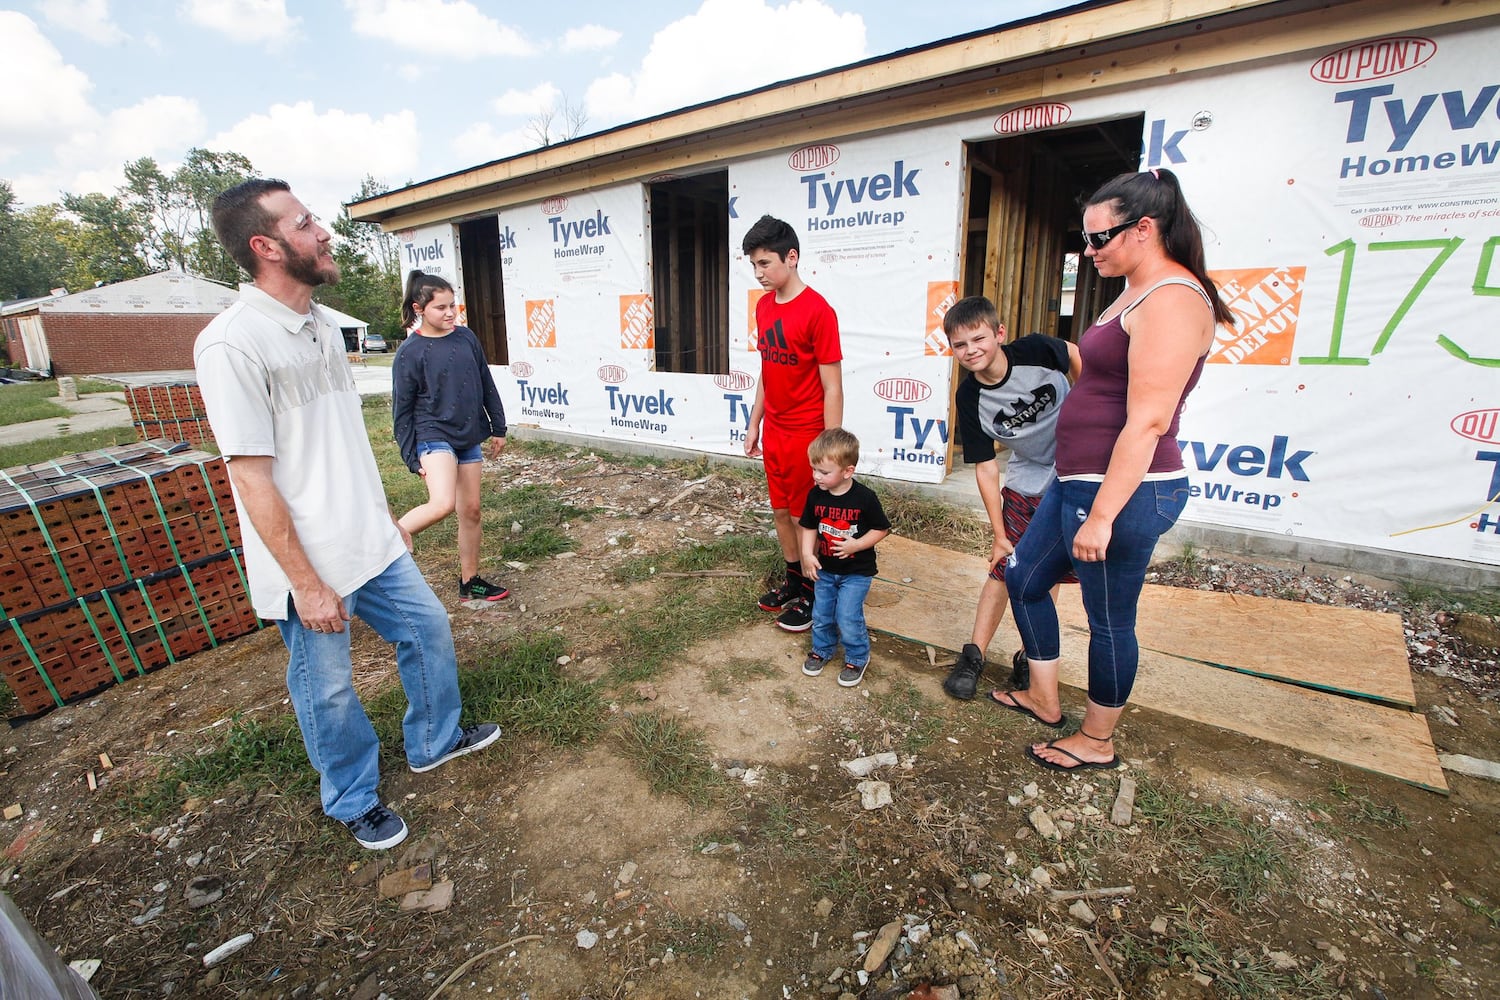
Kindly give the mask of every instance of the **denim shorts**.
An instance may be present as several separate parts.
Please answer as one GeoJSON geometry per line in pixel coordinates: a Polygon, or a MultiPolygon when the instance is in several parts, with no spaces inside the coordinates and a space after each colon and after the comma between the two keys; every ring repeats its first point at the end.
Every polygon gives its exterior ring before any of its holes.
{"type": "Polygon", "coordinates": [[[468,464],[479,463],[483,461],[482,444],[477,444],[467,448],[459,449],[444,441],[424,441],[417,444],[417,454],[419,459],[427,454],[442,452],[455,455],[459,464],[468,464]]]}

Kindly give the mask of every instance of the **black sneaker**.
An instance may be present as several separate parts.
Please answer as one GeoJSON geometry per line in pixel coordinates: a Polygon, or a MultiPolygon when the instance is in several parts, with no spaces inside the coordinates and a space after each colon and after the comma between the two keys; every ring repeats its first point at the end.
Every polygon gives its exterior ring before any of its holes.
{"type": "Polygon", "coordinates": [[[825,658],[813,652],[808,655],[802,666],[802,671],[806,676],[815,677],[820,675],[826,662],[825,658]]]}
{"type": "Polygon", "coordinates": [[[506,587],[488,582],[476,574],[467,581],[461,581],[459,587],[460,596],[465,599],[476,599],[488,601],[497,601],[510,596],[510,590],[506,587]]]}
{"type": "Polygon", "coordinates": [[[1009,689],[1014,690],[1028,690],[1030,681],[1029,661],[1023,648],[1014,654],[1012,661],[1013,667],[1009,682],[1009,689]]]}
{"type": "Polygon", "coordinates": [[[777,626],[789,632],[801,632],[808,631],[812,625],[812,602],[802,597],[797,597],[788,603],[776,621],[777,626]]]}
{"type": "Polygon", "coordinates": [[[975,697],[980,679],[986,666],[982,652],[976,644],[970,643],[964,645],[962,651],[942,684],[946,693],[959,700],[971,700],[975,697]]]}
{"type": "Polygon", "coordinates": [[[432,770],[453,759],[489,746],[497,740],[501,734],[500,727],[493,723],[482,723],[461,727],[459,738],[448,752],[436,760],[424,766],[411,765],[411,770],[416,773],[424,773],[432,770]]]}
{"type": "Polygon", "coordinates": [[[868,664],[852,665],[846,663],[837,678],[840,686],[853,687],[861,683],[868,664]]]}
{"type": "Polygon", "coordinates": [[[759,598],[758,603],[759,608],[766,611],[777,612],[781,611],[801,594],[801,584],[788,578],[777,588],[767,592],[759,598]]]}
{"type": "Polygon", "coordinates": [[[408,832],[408,827],[398,815],[383,805],[376,805],[359,818],[343,822],[361,846],[367,849],[380,850],[396,846],[406,839],[408,832]]]}

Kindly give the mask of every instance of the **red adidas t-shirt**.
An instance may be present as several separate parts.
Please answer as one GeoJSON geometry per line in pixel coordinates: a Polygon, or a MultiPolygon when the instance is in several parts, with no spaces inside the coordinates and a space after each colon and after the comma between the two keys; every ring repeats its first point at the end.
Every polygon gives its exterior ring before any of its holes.
{"type": "Polygon", "coordinates": [[[822,429],[824,414],[824,400],[818,366],[840,362],[842,358],[837,317],[833,309],[821,295],[809,287],[805,288],[787,303],[776,303],[774,293],[763,295],[756,304],[757,348],[761,356],[761,374],[765,407],[765,422],[781,430],[822,429]]]}

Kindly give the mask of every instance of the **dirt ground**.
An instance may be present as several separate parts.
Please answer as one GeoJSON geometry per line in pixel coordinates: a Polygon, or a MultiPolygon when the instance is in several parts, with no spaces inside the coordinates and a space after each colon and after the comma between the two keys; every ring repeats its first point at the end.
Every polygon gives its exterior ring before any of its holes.
{"type": "MultiPolygon", "coordinates": [[[[1049,732],[1014,714],[946,698],[939,685],[951,655],[877,636],[868,679],[855,690],[799,673],[807,639],[778,631],[768,615],[705,633],[647,681],[624,682],[616,623],[632,608],[653,607],[673,579],[622,580],[620,565],[736,534],[765,535],[753,480],[723,471],[599,459],[559,449],[506,455],[507,481],[548,485],[591,513],[565,525],[575,551],[526,566],[487,566],[515,595],[480,611],[457,603],[444,553],[418,553],[440,593],[451,600],[462,665],[518,635],[557,634],[563,645],[559,674],[599,685],[603,736],[567,746],[511,734],[494,749],[416,776],[388,746],[381,792],[412,824],[412,839],[391,852],[364,852],[320,813],[315,791],[233,785],[152,820],[134,819],[121,803],[168,762],[216,745],[235,716],[269,721],[286,716],[283,649],[273,628],[0,733],[0,798],[24,813],[0,825],[0,883],[65,959],[99,959],[93,984],[103,997],[694,998],[1500,997],[1500,783],[1449,773],[1449,797],[1149,710],[1129,710],[1118,737],[1125,768],[1064,775],[1036,769],[1019,749],[1049,732]],[[700,734],[718,782],[705,800],[657,790],[620,735],[648,712],[700,734]],[[455,891],[445,910],[412,913],[378,891],[378,879],[424,862],[455,891]],[[843,761],[887,751],[897,759],[870,776],[889,785],[891,804],[869,810],[843,761]],[[254,941],[221,964],[205,969],[204,953],[246,932],[254,941]],[[1122,826],[1110,821],[1123,782],[1134,786],[1134,815],[1122,826]],[[190,909],[188,890],[219,897],[190,909]]],[[[1419,703],[1441,752],[1500,760],[1500,672],[1471,615],[1353,580],[1215,559],[1210,552],[1157,566],[1159,583],[1250,590],[1403,614],[1419,703]]],[[[356,624],[357,681],[372,694],[395,683],[388,647],[356,624]]],[[[761,579],[702,577],[701,586],[740,587],[751,603],[761,579]]],[[[1065,690],[1065,703],[1076,716],[1083,694],[1065,690]]]]}

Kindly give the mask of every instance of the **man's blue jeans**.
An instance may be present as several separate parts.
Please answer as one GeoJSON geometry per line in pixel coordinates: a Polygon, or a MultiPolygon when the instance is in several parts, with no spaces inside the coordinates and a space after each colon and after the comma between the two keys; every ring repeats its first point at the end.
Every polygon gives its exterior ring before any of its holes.
{"type": "Polygon", "coordinates": [[[1137,605],[1147,569],[1158,538],[1174,525],[1190,494],[1187,478],[1142,482],[1115,519],[1105,559],[1092,563],[1072,559],[1073,541],[1090,510],[1101,484],[1083,481],[1056,481],[1049,487],[1009,560],[1005,573],[1012,609],[1028,658],[1041,661],[1057,659],[1060,653],[1059,624],[1050,590],[1070,568],[1077,576],[1090,628],[1088,697],[1103,707],[1121,707],[1127,702],[1138,669],[1139,649],[1135,633],[1137,605]]]}
{"type": "Polygon", "coordinates": [[[839,643],[843,643],[845,663],[852,666],[863,666],[869,663],[870,643],[863,608],[873,578],[868,576],[819,572],[814,588],[812,636],[812,652],[826,660],[832,657],[839,643]]]}
{"type": "MultiPolygon", "coordinates": [[[[323,812],[340,821],[356,820],[377,804],[379,741],[353,686],[349,630],[322,634],[303,627],[289,598],[289,619],[276,622],[290,654],[286,682],[311,764],[319,774],[323,812]]],[[[409,704],[403,722],[405,751],[412,766],[426,766],[448,751],[459,738],[460,701],[455,650],[447,612],[408,553],[402,555],[380,574],[343,599],[348,612],[369,624],[383,639],[395,645],[398,671],[409,704]]]]}

